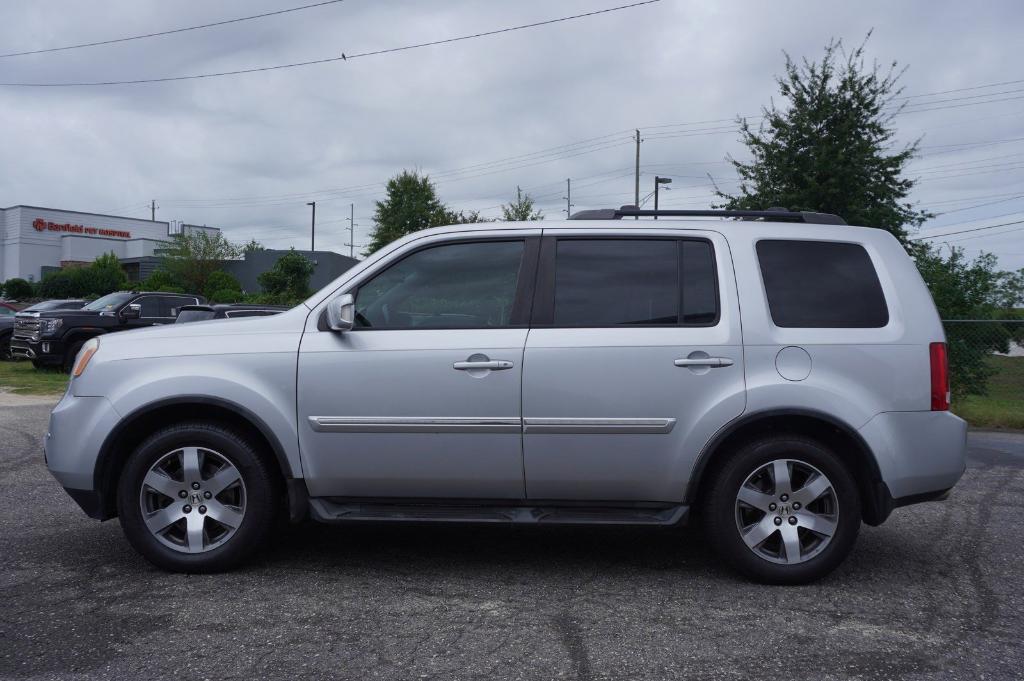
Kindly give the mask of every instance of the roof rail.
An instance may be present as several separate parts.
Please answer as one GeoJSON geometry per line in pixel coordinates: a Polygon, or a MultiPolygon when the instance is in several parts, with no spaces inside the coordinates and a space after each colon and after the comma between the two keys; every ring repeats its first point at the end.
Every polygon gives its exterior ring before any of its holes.
{"type": "Polygon", "coordinates": [[[631,206],[624,206],[618,209],[601,209],[580,211],[571,215],[569,220],[611,220],[626,217],[705,217],[738,218],[746,220],[764,219],[770,221],[788,221],[817,224],[846,225],[845,219],[833,214],[804,211],[790,211],[782,209],[754,210],[656,210],[638,209],[631,206]]]}

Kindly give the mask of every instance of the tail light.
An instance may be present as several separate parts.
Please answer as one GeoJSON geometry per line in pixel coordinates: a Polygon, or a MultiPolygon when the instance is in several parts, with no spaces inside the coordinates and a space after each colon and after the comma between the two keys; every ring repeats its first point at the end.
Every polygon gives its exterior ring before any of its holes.
{"type": "Polygon", "coordinates": [[[930,357],[931,397],[931,411],[947,411],[950,407],[950,392],[946,343],[934,342],[929,345],[930,357]]]}

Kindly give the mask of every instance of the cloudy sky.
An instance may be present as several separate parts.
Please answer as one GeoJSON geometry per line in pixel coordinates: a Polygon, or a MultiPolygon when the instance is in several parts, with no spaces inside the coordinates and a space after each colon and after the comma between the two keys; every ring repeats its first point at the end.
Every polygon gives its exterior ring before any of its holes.
{"type": "MultiPolygon", "coordinates": [[[[347,253],[349,204],[355,203],[357,245],[366,244],[374,206],[388,177],[404,168],[421,169],[436,179],[441,198],[451,206],[497,216],[518,185],[531,192],[550,219],[563,215],[566,178],[572,178],[574,210],[618,205],[632,201],[633,128],[642,129],[642,194],[649,192],[656,173],[674,178],[662,207],[708,207],[712,177],[726,190],[736,187],[726,154],[744,158],[732,120],[738,115],[755,116],[777,91],[772,77],[782,70],[783,52],[815,59],[832,36],[856,45],[873,28],[869,56],[909,67],[902,82],[909,107],[896,121],[902,141],[921,138],[922,152],[909,169],[920,181],[912,198],[939,215],[920,234],[940,234],[1024,220],[1024,62],[1018,50],[1024,7],[1018,0],[966,3],[957,1],[769,2],[663,0],[654,4],[490,37],[317,65],[216,78],[132,85],[45,88],[0,86],[0,205],[26,204],[145,217],[154,198],[159,219],[220,226],[232,240],[258,239],[268,246],[309,248],[309,201],[317,201],[318,245],[347,253]]],[[[0,83],[58,83],[148,79],[245,69],[364,53],[493,30],[628,4],[629,0],[475,0],[348,0],[275,16],[105,46],[0,58],[0,83]]],[[[101,3],[50,0],[0,5],[0,55],[170,30],[300,6],[316,0],[111,0],[101,3]]],[[[1024,267],[1024,223],[943,237],[938,242],[997,253],[1006,268],[1024,267]]]]}

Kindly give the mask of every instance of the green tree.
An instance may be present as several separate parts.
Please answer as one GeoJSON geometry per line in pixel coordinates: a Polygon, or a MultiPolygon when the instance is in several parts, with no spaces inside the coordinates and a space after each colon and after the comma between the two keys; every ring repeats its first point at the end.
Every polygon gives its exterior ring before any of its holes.
{"type": "Polygon", "coordinates": [[[226,295],[235,298],[235,300],[215,300],[215,302],[235,302],[242,297],[242,287],[239,281],[235,277],[228,273],[221,270],[218,270],[211,273],[207,280],[206,288],[204,290],[204,295],[213,302],[215,298],[222,298],[226,295]]]}
{"type": "Polygon", "coordinates": [[[299,302],[310,295],[309,280],[315,268],[312,262],[292,248],[289,252],[280,257],[271,269],[260,274],[257,279],[264,292],[274,299],[286,304],[299,302]]]}
{"type": "Polygon", "coordinates": [[[268,250],[259,242],[254,238],[241,247],[242,254],[246,254],[254,252],[258,252],[268,250]]]}
{"type": "Polygon", "coordinates": [[[107,253],[100,256],[88,266],[68,267],[58,271],[49,273],[44,276],[39,288],[40,296],[47,298],[96,297],[127,288],[128,282],[117,258],[113,253],[107,253]]]}
{"type": "Polygon", "coordinates": [[[203,230],[191,230],[174,236],[172,241],[161,253],[162,257],[161,268],[167,272],[176,285],[184,288],[187,292],[198,293],[206,290],[207,280],[211,274],[219,269],[221,261],[239,258],[241,251],[237,246],[226,239],[222,233],[203,230]]]}
{"type": "Polygon", "coordinates": [[[744,117],[738,120],[742,141],[751,157],[749,163],[728,157],[742,181],[736,195],[718,191],[728,209],[762,209],[773,207],[832,213],[842,216],[849,223],[887,229],[906,244],[906,226],[918,226],[932,215],[913,206],[906,198],[916,182],[902,176],[906,164],[917,154],[917,141],[893,152],[895,133],[893,118],[900,109],[893,100],[899,95],[898,80],[903,72],[894,62],[887,68],[864,65],[864,44],[847,54],[839,40],[828,43],[820,62],[805,60],[797,62],[785,54],[785,75],[776,79],[786,107],[763,107],[763,118],[756,131],[744,117]]]}
{"type": "Polygon", "coordinates": [[[31,283],[21,278],[11,278],[6,281],[3,286],[3,290],[6,296],[10,300],[23,300],[32,297],[33,289],[31,283]]]}
{"type": "Polygon", "coordinates": [[[178,285],[170,274],[166,270],[160,269],[156,269],[140,284],[141,290],[151,291],[166,292],[185,293],[184,288],[178,285]]]}
{"type": "Polygon", "coordinates": [[[428,177],[415,171],[404,170],[388,181],[386,188],[387,195],[384,201],[377,201],[374,217],[375,226],[366,253],[371,253],[408,234],[427,228],[451,224],[475,223],[484,221],[476,211],[455,211],[444,205],[437,196],[435,187],[428,177]]]}
{"type": "Polygon", "coordinates": [[[502,205],[503,220],[508,221],[538,221],[543,219],[543,213],[535,208],[533,199],[526,193],[522,192],[519,186],[516,186],[516,197],[514,201],[506,205],[502,205]]]}

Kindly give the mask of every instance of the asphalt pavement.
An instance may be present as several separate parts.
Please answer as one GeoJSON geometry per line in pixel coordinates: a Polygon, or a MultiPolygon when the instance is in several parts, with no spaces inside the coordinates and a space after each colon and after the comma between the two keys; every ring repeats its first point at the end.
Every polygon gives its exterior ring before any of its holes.
{"type": "Polygon", "coordinates": [[[1020,679],[1024,673],[1024,435],[972,432],[969,470],[948,501],[901,509],[881,528],[864,527],[852,556],[833,576],[808,587],[766,587],[747,583],[720,566],[696,530],[385,526],[346,527],[306,524],[285,529],[250,565],[234,573],[208,576],[174,575],[154,569],[129,548],[116,521],[101,523],[86,518],[45,470],[40,448],[49,405],[0,407],[0,678],[7,679],[532,679],[1020,679]]]}

